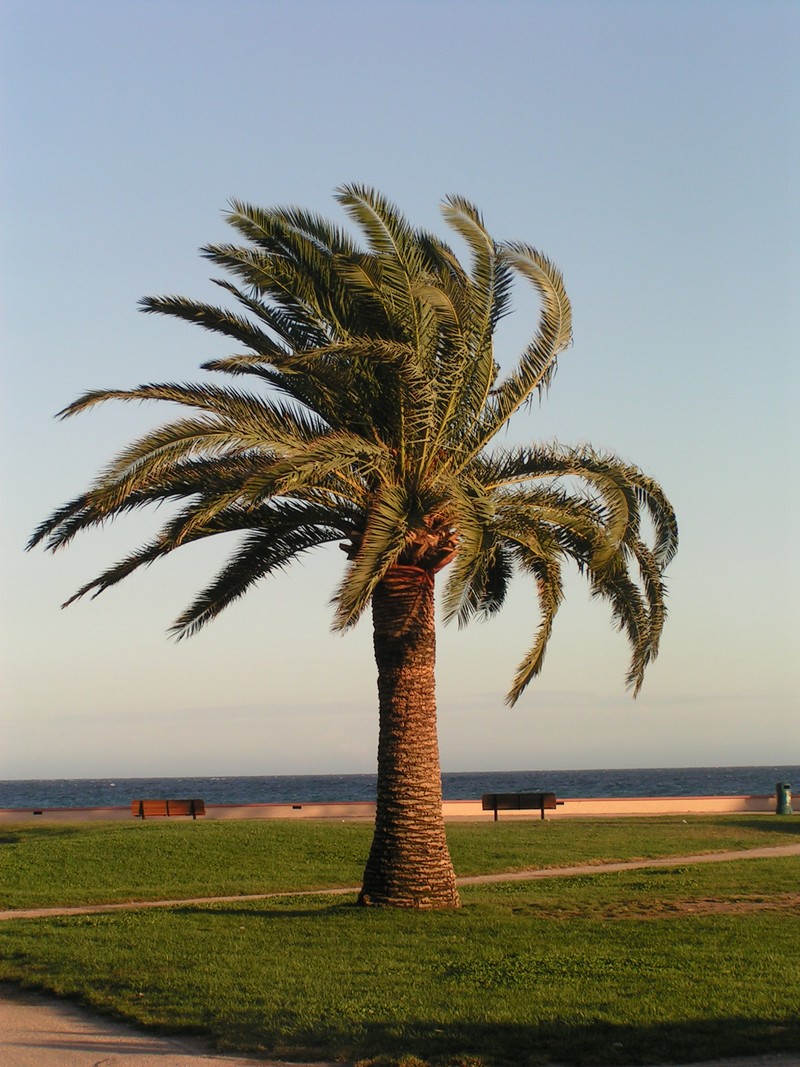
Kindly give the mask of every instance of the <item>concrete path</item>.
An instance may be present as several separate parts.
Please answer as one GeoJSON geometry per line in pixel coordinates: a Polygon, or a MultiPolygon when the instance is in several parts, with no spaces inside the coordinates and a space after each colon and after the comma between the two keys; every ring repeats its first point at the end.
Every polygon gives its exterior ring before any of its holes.
{"type": "Polygon", "coordinates": [[[483,884],[498,882],[519,881],[557,877],[565,877],[595,873],[609,873],[649,868],[669,867],[750,859],[800,855],[800,843],[788,845],[760,847],[746,850],[696,854],[685,856],[674,856],[607,863],[587,864],[576,866],[543,869],[467,877],[457,879],[458,885],[483,884]]]}
{"type": "Polygon", "coordinates": [[[202,1043],[186,1038],[161,1037],[100,1016],[52,997],[16,990],[13,986],[0,985],[0,1064],[4,1067],[261,1067],[266,1062],[246,1058],[214,1055],[202,1043]]]}

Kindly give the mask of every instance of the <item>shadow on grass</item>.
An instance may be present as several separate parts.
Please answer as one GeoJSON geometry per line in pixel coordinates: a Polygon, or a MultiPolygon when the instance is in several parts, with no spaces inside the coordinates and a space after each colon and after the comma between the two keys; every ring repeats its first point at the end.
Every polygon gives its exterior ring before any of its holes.
{"type": "Polygon", "coordinates": [[[252,900],[244,900],[240,903],[231,902],[166,905],[173,915],[195,916],[205,914],[214,917],[224,916],[237,918],[242,921],[272,921],[290,918],[319,918],[323,907],[325,915],[330,916],[342,913],[351,914],[354,910],[363,911],[356,903],[356,891],[346,894],[333,893],[328,895],[324,890],[307,894],[278,893],[265,899],[262,906],[252,900]]]}
{"type": "Polygon", "coordinates": [[[439,1067],[539,1067],[557,1062],[568,1067],[626,1067],[673,1063],[685,1064],[731,1056],[750,1056],[800,1051],[800,1015],[780,1020],[725,1018],[647,1025],[614,1025],[598,1020],[569,1024],[558,1020],[532,1025],[486,1020],[448,1025],[419,1019],[372,1020],[346,1026],[338,1019],[303,1020],[302,1008],[283,1010],[280,1025],[270,1026],[257,1009],[211,1015],[204,1026],[161,1025],[145,1026],[122,1010],[103,1009],[80,995],[57,996],[36,981],[0,981],[0,996],[11,998],[40,995],[46,1000],[77,1004],[96,1015],[99,1027],[103,1017],[126,1023],[144,1034],[187,1035],[222,1051],[260,1054],[281,1061],[357,1061],[359,1066],[410,1067],[409,1058],[439,1067]]]}
{"type": "MultiPolygon", "coordinates": [[[[197,905],[177,906],[168,905],[170,913],[177,916],[183,915],[192,916],[206,914],[212,917],[225,916],[234,917],[242,922],[258,921],[260,923],[279,922],[288,919],[305,919],[319,917],[320,911],[319,902],[315,908],[281,907],[280,902],[270,899],[271,908],[265,909],[254,908],[251,901],[249,906],[233,907],[197,905]]],[[[332,912],[338,909],[326,908],[326,912],[332,912]]]]}
{"type": "Polygon", "coordinates": [[[530,1026],[487,1021],[440,1027],[428,1021],[407,1020],[387,1024],[376,1021],[363,1023],[358,1034],[346,1034],[334,1026],[309,1029],[289,1025],[290,1032],[264,1032],[262,1019],[227,1020],[225,1031],[213,1034],[221,1048],[267,1053],[280,1059],[346,1059],[388,1067],[414,1056],[425,1063],[495,1067],[534,1067],[555,1062],[576,1067],[623,1067],[633,1065],[698,1062],[728,1056],[760,1055],[770,1052],[792,1052],[800,1050],[800,1019],[790,1018],[782,1021],[733,1018],[647,1026],[626,1026],[595,1022],[577,1025],[554,1022],[530,1026]]]}
{"type": "MultiPolygon", "coordinates": [[[[22,823],[10,828],[3,828],[2,835],[2,843],[15,844],[27,839],[34,839],[41,838],[51,840],[56,837],[64,838],[85,835],[85,824],[72,825],[68,824],[38,823],[22,823]]],[[[106,824],[92,824],[92,826],[101,825],[106,824]]]]}
{"type": "Polygon", "coordinates": [[[720,820],[722,824],[735,829],[745,826],[750,830],[755,830],[767,833],[791,834],[800,836],[800,819],[797,815],[791,816],[772,816],[758,815],[750,817],[734,816],[720,820]]]}

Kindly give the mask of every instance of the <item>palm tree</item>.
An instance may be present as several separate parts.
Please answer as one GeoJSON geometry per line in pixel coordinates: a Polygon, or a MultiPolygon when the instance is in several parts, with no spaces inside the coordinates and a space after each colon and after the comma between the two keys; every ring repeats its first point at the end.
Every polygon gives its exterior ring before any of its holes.
{"type": "Polygon", "coordinates": [[[635,694],[656,651],[665,616],[663,572],[677,546],[674,514],[660,487],[637,468],[589,447],[489,447],[500,430],[553,376],[558,355],[571,341],[571,310],[559,271],[529,244],[494,242],[474,205],[456,196],[443,201],[443,216],[470,252],[468,268],[439,237],[411,227],[397,209],[372,189],[349,184],[336,197],[367,242],[363,249],[346,232],[318,216],[296,208],[261,209],[234,200],[226,218],[246,243],[207,246],[202,253],[230,277],[217,281],[238,310],[171,296],[146,298],[142,309],[187,320],[232,339],[247,351],[203,364],[206,370],[258,380],[252,392],[214,384],[147,384],[134,389],[90,391],[60,412],[64,418],[111,399],[167,401],[189,409],[188,414],[137,439],[110,463],[86,492],[56,511],[30,539],[57,550],[80,531],[146,505],[175,501],[180,505],[155,538],[86,584],[69,600],[108,589],[139,568],[194,540],[233,531],[244,534],[228,563],[173,624],[176,637],[190,636],[253,585],[314,547],[337,541],[349,560],[333,602],[337,629],[351,628],[371,603],[380,715],[376,824],[359,902],[425,908],[458,906],[458,896],[444,832],[436,723],[434,577],[450,563],[443,599],[443,616],[463,623],[498,611],[515,570],[533,577],[542,621],[507,695],[511,705],[539,672],[562,593],[562,567],[571,561],[587,579],[594,595],[606,599],[633,652],[627,682],[635,694]],[[493,353],[493,332],[508,306],[515,277],[533,285],[541,302],[538,325],[515,368],[503,375],[493,353]],[[640,528],[646,519],[649,547],[640,528]]]}

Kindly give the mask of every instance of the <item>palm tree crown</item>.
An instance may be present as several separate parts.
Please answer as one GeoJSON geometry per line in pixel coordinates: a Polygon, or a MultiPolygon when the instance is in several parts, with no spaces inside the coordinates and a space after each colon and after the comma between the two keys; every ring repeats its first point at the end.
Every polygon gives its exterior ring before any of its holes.
{"type": "Polygon", "coordinates": [[[470,249],[471,263],[467,270],[446,243],[414,228],[377,191],[350,184],[336,197],[364,234],[366,250],[326,220],[297,208],[264,210],[234,200],[226,218],[248,244],[207,246],[202,253],[239,282],[216,281],[241,306],[238,312],[179,297],[146,298],[143,310],[178,317],[232,338],[248,351],[204,364],[204,369],[260,379],[266,388],[250,393],[216,385],[148,384],[133,389],[90,391],[60,412],[65,418],[108,399],[169,401],[190,408],[189,415],[147,434],[117,455],[88,491],[55,512],[35,533],[30,545],[46,539],[50,549],[64,546],[78,531],[147,504],[176,499],[184,504],[155,539],[105,571],[75,594],[98,593],[190,540],[237,530],[246,534],[228,564],[173,624],[178,637],[193,633],[254,584],[312,547],[339,540],[351,561],[335,598],[335,626],[355,624],[381,581],[395,565],[412,565],[434,573],[452,561],[443,601],[445,619],[467,620],[499,610],[514,566],[535,578],[542,623],[508,693],[512,704],[539,670],[562,593],[562,565],[570,559],[589,580],[593,594],[607,600],[633,651],[627,682],[636,693],[656,651],[665,616],[662,572],[677,547],[675,516],[660,487],[636,468],[586,447],[489,448],[493,438],[534,392],[548,385],[571,334],[571,311],[559,271],[532,246],[492,241],[475,206],[456,196],[443,202],[443,216],[470,249]],[[538,327],[513,371],[502,377],[491,344],[498,320],[508,311],[510,288],[516,274],[536,288],[542,305],[538,327]],[[652,548],[641,537],[641,513],[649,515],[654,535],[652,548]]]}

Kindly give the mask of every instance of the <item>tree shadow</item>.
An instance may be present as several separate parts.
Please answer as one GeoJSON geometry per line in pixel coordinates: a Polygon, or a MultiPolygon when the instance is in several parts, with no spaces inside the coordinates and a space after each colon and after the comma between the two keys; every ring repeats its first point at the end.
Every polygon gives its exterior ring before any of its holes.
{"type": "Polygon", "coordinates": [[[451,1024],[420,1018],[373,1019],[355,1024],[330,1016],[308,1020],[300,1005],[296,1010],[285,1008],[274,1023],[264,1016],[263,1008],[229,1006],[225,1012],[208,1015],[203,1025],[178,1025],[144,1026],[122,1010],[100,1009],[78,994],[57,996],[37,982],[0,982],[0,996],[9,999],[31,999],[77,1005],[95,1015],[101,1028],[103,1018],[125,1022],[143,1035],[164,1034],[194,1038],[203,1048],[269,1057],[271,1062],[359,1062],[360,1067],[403,1067],[410,1057],[435,1067],[541,1067],[555,1063],[570,1067],[641,1067],[673,1063],[687,1064],[722,1058],[800,1052],[800,1015],[777,1019],[727,1017],[645,1025],[613,1024],[597,1019],[579,1023],[556,1020],[527,1025],[488,1018],[451,1024]]]}
{"type": "Polygon", "coordinates": [[[170,906],[170,911],[174,914],[196,915],[205,913],[211,916],[226,916],[244,920],[280,920],[290,918],[304,918],[319,917],[322,905],[326,915],[345,914],[351,913],[356,906],[354,901],[334,901],[323,892],[311,898],[317,905],[308,907],[290,906],[288,901],[299,899],[295,897],[268,898],[261,907],[252,901],[243,901],[241,905],[227,904],[197,904],[170,906]]]}
{"type": "Polygon", "coordinates": [[[784,835],[800,835],[800,819],[797,815],[791,816],[771,816],[767,815],[743,816],[734,815],[720,820],[721,825],[734,829],[740,829],[745,827],[749,830],[754,830],[768,834],[777,833],[784,835]]]}
{"type": "Polygon", "coordinates": [[[81,835],[84,831],[85,824],[69,825],[71,824],[23,822],[14,824],[13,827],[4,828],[2,832],[2,843],[15,843],[25,839],[44,837],[52,839],[54,837],[68,837],[81,835]]]}
{"type": "Polygon", "coordinates": [[[577,1024],[554,1021],[529,1026],[488,1020],[463,1023],[453,1026],[413,1018],[386,1023],[376,1021],[363,1024],[358,1034],[347,1033],[331,1024],[304,1029],[291,1026],[290,1033],[264,1028],[263,1019],[254,1016],[228,1020],[223,1028],[214,1023],[214,1038],[221,1047],[264,1053],[286,1060],[342,1059],[388,1067],[412,1056],[425,1062],[444,1065],[478,1063],[501,1067],[535,1067],[556,1062],[571,1067],[643,1067],[648,1064],[689,1063],[729,1056],[762,1055],[769,1052],[794,1052],[800,1049],[800,1019],[778,1020],[728,1018],[653,1025],[614,1025],[599,1021],[577,1024]]]}

